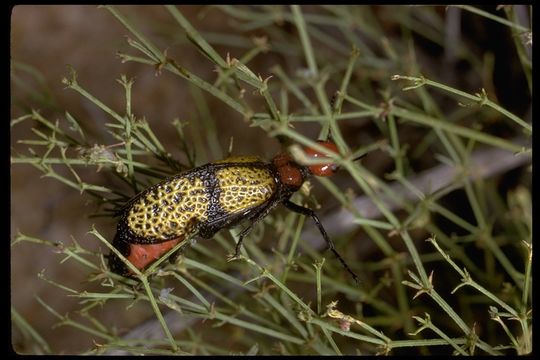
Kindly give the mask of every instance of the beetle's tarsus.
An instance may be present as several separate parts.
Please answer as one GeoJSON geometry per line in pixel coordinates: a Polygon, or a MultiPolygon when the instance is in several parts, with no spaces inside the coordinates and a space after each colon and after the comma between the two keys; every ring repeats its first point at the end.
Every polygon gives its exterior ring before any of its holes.
{"type": "Polygon", "coordinates": [[[238,260],[243,256],[239,254],[228,254],[227,257],[227,262],[236,261],[234,260],[238,260]]]}

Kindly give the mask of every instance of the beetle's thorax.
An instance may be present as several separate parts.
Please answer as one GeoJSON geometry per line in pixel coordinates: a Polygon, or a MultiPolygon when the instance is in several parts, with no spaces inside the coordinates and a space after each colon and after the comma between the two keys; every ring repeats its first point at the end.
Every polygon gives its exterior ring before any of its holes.
{"type": "Polygon", "coordinates": [[[308,175],[307,169],[295,162],[289,154],[285,153],[280,153],[273,158],[272,162],[277,172],[280,182],[292,191],[297,191],[302,185],[308,175]]]}

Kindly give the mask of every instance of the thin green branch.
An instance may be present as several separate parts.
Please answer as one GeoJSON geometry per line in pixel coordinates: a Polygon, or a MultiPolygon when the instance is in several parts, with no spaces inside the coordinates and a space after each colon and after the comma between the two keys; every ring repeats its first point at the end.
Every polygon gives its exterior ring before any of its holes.
{"type": "Polygon", "coordinates": [[[450,5],[450,6],[459,8],[484,17],[500,23],[504,25],[519,31],[523,32],[527,32],[531,31],[531,30],[513,22],[507,20],[498,16],[492,14],[478,8],[468,5],[450,5]]]}
{"type": "Polygon", "coordinates": [[[502,107],[490,100],[484,88],[481,92],[474,95],[469,94],[446,85],[439,83],[423,77],[414,77],[398,75],[393,75],[391,80],[405,80],[412,81],[414,85],[402,89],[405,91],[415,89],[422,86],[427,85],[431,86],[468,99],[482,106],[484,105],[490,107],[508,118],[525,129],[530,134],[532,131],[532,125],[526,122],[502,107]]]}
{"type": "Polygon", "coordinates": [[[319,73],[313,50],[309,36],[306,28],[306,24],[299,5],[291,5],[291,9],[293,14],[294,21],[298,31],[303,49],[306,61],[311,74],[315,79],[319,73]]]}

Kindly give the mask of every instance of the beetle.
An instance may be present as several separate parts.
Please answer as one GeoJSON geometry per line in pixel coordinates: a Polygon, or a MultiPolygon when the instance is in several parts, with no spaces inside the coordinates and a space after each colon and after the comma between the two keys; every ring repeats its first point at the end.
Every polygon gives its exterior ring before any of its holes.
{"type": "MultiPolygon", "coordinates": [[[[126,203],[120,211],[116,234],[112,244],[138,269],[142,270],[162,256],[190,234],[196,232],[200,237],[208,239],[221,229],[232,227],[245,220],[249,221],[249,225],[240,232],[233,258],[238,256],[243,239],[253,228],[255,224],[269,214],[279,203],[292,211],[312,218],[330,249],[357,283],[358,278],[337,251],[332,241],[327,234],[319,218],[313,210],[291,202],[290,198],[302,185],[310,175],[321,176],[332,176],[339,167],[331,162],[306,166],[299,164],[286,152],[278,153],[269,163],[255,156],[231,157],[200,166],[165,179],[141,192],[126,203]]],[[[112,271],[125,276],[133,275],[126,265],[112,251],[109,257],[109,266],[112,271]]],[[[332,152],[339,153],[336,144],[329,140],[318,140],[320,145],[332,152]]],[[[303,147],[308,156],[316,158],[329,158],[325,154],[309,147],[303,147]]]]}

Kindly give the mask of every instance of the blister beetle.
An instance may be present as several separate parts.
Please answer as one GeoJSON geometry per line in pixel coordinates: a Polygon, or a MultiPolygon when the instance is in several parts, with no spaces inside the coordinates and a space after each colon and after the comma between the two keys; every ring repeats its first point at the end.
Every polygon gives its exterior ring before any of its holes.
{"type": "MultiPolygon", "coordinates": [[[[282,152],[275,156],[271,162],[266,162],[257,157],[232,157],[206,164],[168,178],[144,190],[129,201],[121,211],[113,244],[137,269],[143,269],[162,256],[190,234],[196,231],[201,238],[210,238],[221,229],[232,227],[245,220],[250,222],[248,226],[240,232],[234,256],[238,256],[243,238],[251,231],[255,224],[266,216],[273,209],[280,204],[295,212],[312,218],[331,250],[354,279],[358,281],[357,277],[339,254],[314,211],[291,202],[290,198],[302,185],[308,176],[331,176],[337,171],[336,163],[329,163],[305,166],[295,162],[289,154],[282,152]]],[[[132,275],[129,268],[112,252],[109,256],[109,266],[112,271],[127,276],[132,275]]],[[[304,150],[309,156],[317,158],[328,158],[325,154],[305,146],[304,150]]],[[[332,152],[338,153],[337,146],[331,141],[317,141],[322,146],[332,152]]]]}

